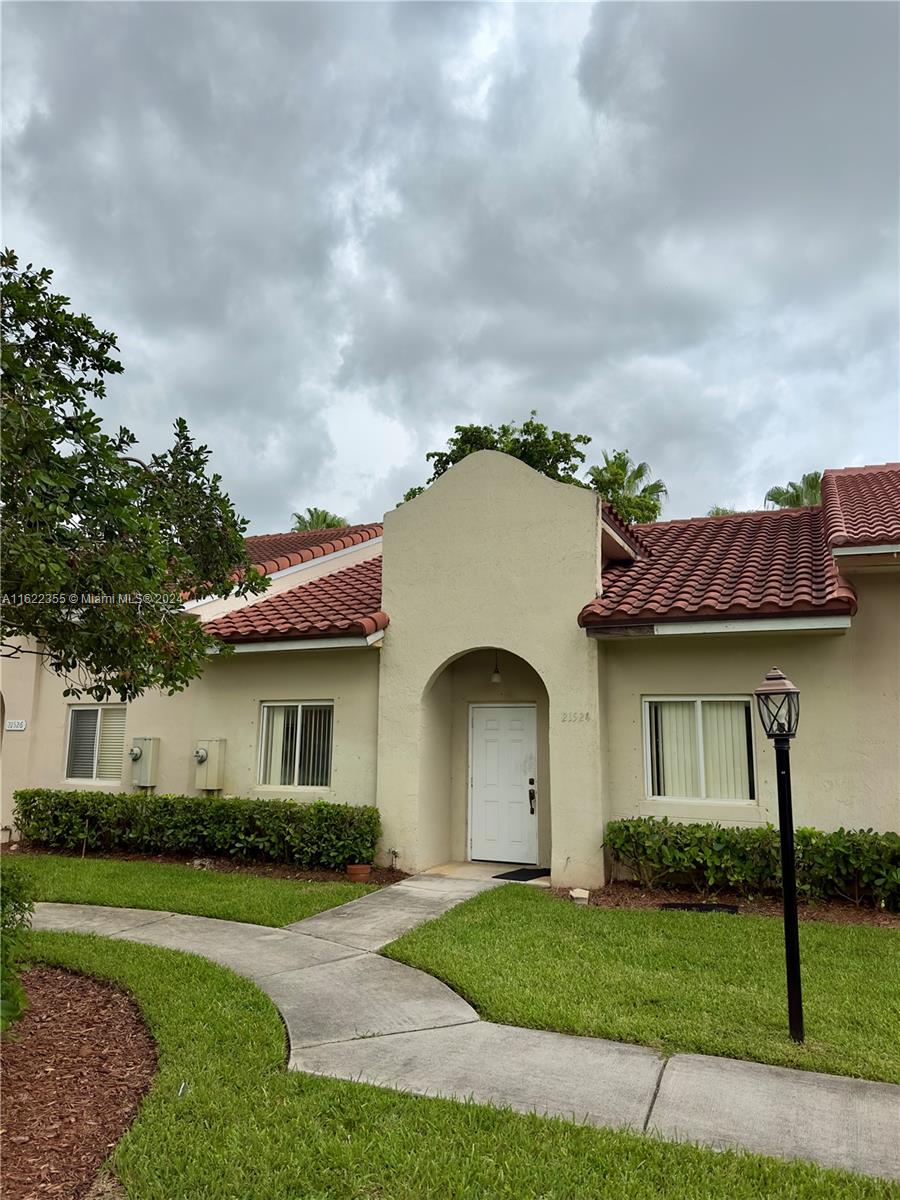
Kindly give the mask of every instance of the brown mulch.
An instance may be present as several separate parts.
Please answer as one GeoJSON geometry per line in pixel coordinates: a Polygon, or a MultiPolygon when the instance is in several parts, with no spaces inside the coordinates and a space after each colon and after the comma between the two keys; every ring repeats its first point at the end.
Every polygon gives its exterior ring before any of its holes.
{"type": "Polygon", "coordinates": [[[141,1100],[151,1083],[156,1067],[156,1047],[132,998],[114,985],[54,967],[36,966],[22,975],[28,996],[28,1010],[3,1039],[0,1054],[3,1069],[2,1136],[4,1200],[35,1200],[49,1196],[59,1200],[82,1200],[96,1185],[97,1172],[135,1116],[141,1100]]]}
{"type": "MultiPolygon", "coordinates": [[[[297,881],[326,882],[349,882],[345,871],[325,869],[305,869],[292,864],[254,861],[227,857],[198,857],[194,855],[150,855],[126,852],[99,852],[87,851],[83,857],[90,859],[105,859],[154,863],[168,865],[190,866],[195,863],[202,863],[204,869],[214,870],[229,873],[241,873],[297,881]]],[[[15,843],[15,848],[3,847],[3,853],[18,853],[60,855],[68,857],[82,857],[78,850],[56,850],[22,841],[15,843]]],[[[407,873],[394,869],[373,866],[367,882],[381,886],[392,884],[409,877],[407,873]]]]}
{"type": "MultiPolygon", "coordinates": [[[[780,896],[765,896],[749,900],[739,894],[722,891],[705,896],[688,889],[647,889],[636,883],[628,881],[615,881],[590,893],[589,905],[607,908],[656,908],[667,903],[717,903],[737,905],[740,914],[782,917],[782,909],[780,896]]],[[[839,899],[829,899],[813,902],[799,901],[798,916],[800,920],[852,924],[861,924],[900,929],[900,914],[885,911],[839,899]]],[[[552,889],[556,896],[569,900],[569,889],[552,889]]]]}

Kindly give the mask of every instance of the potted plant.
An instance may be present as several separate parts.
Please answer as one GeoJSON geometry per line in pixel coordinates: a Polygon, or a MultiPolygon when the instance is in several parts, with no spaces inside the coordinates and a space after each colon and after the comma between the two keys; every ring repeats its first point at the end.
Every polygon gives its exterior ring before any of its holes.
{"type": "Polygon", "coordinates": [[[346,873],[351,882],[363,883],[368,881],[371,873],[371,864],[353,863],[346,864],[346,873]]]}

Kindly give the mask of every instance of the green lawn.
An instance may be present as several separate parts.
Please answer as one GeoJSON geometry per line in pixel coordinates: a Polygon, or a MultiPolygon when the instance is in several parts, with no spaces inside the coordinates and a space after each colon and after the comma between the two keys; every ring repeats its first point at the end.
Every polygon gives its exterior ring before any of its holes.
{"type": "Polygon", "coordinates": [[[484,1018],[498,1022],[644,1044],[664,1052],[696,1052],[900,1083],[900,936],[894,931],[865,926],[802,922],[800,932],[807,1042],[801,1047],[790,1041],[787,1030],[782,924],[776,918],[578,907],[526,886],[509,885],[482,894],[396,941],[382,953],[438,976],[473,1004],[484,1018]]]}
{"type": "Polygon", "coordinates": [[[132,1200],[474,1200],[757,1200],[760,1196],[808,1200],[886,1200],[897,1193],[888,1183],[754,1156],[715,1152],[448,1101],[408,1097],[367,1086],[286,1072],[284,1030],[272,1003],[248,981],[192,955],[84,935],[32,933],[31,958],[116,981],[136,996],[159,1047],[159,1071],[136,1121],[114,1152],[111,1163],[132,1200]]]}
{"type": "Polygon", "coordinates": [[[291,881],[246,874],[211,871],[149,862],[23,854],[15,856],[30,879],[35,900],[94,904],[170,911],[280,927],[349,901],[373,890],[372,885],[291,881]]]}

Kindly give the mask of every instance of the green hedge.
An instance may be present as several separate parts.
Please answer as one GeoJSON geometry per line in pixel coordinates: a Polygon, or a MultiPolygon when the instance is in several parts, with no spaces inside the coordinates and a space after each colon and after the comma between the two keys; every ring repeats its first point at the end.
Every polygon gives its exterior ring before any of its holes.
{"type": "MultiPolygon", "coordinates": [[[[772,825],[751,828],[723,827],[717,824],[683,824],[647,817],[611,821],[606,828],[605,844],[615,862],[629,868],[645,886],[692,886],[702,893],[731,888],[748,896],[781,889],[779,833],[772,825]]],[[[894,910],[900,909],[900,834],[859,830],[826,832],[811,828],[799,828],[795,834],[798,891],[810,898],[843,897],[858,904],[866,902],[894,910]]]]}
{"type": "Polygon", "coordinates": [[[0,1029],[4,1030],[24,1012],[26,1000],[25,993],[19,978],[19,957],[23,935],[30,922],[33,906],[26,880],[17,864],[5,854],[0,877],[0,1029]]]}
{"type": "Polygon", "coordinates": [[[33,843],[61,849],[119,850],[150,854],[186,854],[245,857],[295,863],[307,868],[342,868],[349,863],[372,863],[381,829],[378,808],[316,801],[308,804],[290,801],[60,790],[26,789],[15,792],[16,813],[15,822],[22,837],[33,843]]]}

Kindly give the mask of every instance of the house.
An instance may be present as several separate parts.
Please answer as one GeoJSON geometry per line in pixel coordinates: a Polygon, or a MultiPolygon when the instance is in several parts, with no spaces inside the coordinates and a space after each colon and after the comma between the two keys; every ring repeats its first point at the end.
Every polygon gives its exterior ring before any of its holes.
{"type": "Polygon", "coordinates": [[[502,453],[480,452],[461,461],[419,497],[387,514],[382,525],[247,539],[251,556],[273,580],[264,598],[205,601],[189,607],[235,654],[212,656],[202,677],[175,697],[149,694],[128,705],[67,702],[61,681],[29,660],[4,664],[5,714],[27,728],[4,734],[4,822],[10,822],[10,795],[15,786],[129,788],[138,781],[164,792],[200,792],[379,804],[385,847],[407,871],[468,859],[550,866],[554,884],[594,886],[603,880],[602,832],[609,818],[643,814],[748,825],[778,820],[773,755],[758,725],[751,694],[771,666],[779,665],[801,689],[801,721],[793,753],[796,822],[821,827],[900,827],[900,464],[826,471],[821,506],[628,526],[590,490],[554,482],[502,453]],[[143,754],[135,763],[128,754],[137,738],[143,754]]]}

